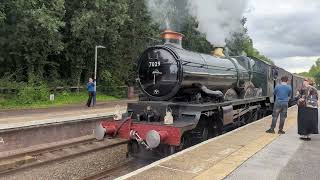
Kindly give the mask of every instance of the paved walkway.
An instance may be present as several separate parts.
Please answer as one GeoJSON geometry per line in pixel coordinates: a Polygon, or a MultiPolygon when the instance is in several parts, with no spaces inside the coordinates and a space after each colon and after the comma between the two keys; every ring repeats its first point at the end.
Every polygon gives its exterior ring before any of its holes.
{"type": "MultiPolygon", "coordinates": [[[[225,180],[245,180],[250,179],[273,180],[320,180],[320,135],[313,135],[311,141],[304,141],[300,140],[297,131],[297,126],[287,131],[286,135],[281,136],[245,162],[237,169],[230,175],[225,180]]],[[[319,126],[320,129],[320,123],[319,126]]]]}
{"type": "Polygon", "coordinates": [[[14,110],[4,110],[0,111],[0,130],[5,129],[19,127],[34,125],[49,123],[60,122],[81,119],[92,118],[104,116],[109,116],[113,114],[116,110],[118,104],[123,111],[126,107],[126,103],[136,101],[134,100],[122,100],[118,101],[114,101],[98,103],[96,107],[91,107],[89,108],[84,105],[71,105],[63,107],[59,107],[39,109],[14,110]]]}

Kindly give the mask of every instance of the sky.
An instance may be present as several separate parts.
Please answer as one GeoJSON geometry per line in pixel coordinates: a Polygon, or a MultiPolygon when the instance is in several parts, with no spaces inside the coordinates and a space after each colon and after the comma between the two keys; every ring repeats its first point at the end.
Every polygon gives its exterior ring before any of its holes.
{"type": "Polygon", "coordinates": [[[299,72],[308,71],[320,55],[320,0],[249,0],[248,8],[245,14],[248,20],[247,22],[248,32],[254,43],[254,47],[258,49],[260,52],[273,60],[277,66],[284,68],[291,72],[299,72]]]}

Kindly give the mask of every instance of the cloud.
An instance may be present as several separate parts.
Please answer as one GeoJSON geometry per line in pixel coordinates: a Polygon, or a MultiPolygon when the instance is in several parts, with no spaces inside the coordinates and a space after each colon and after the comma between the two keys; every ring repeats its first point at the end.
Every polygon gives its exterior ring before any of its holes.
{"type": "Polygon", "coordinates": [[[259,1],[251,0],[246,15],[248,18],[248,24],[249,34],[253,39],[255,47],[265,55],[284,66],[284,68],[289,68],[293,70],[308,70],[313,63],[315,58],[320,56],[320,22],[318,18],[320,17],[320,1],[304,0],[306,1],[296,0],[277,1],[275,0],[261,0],[259,1]],[[304,63],[309,65],[300,66],[304,63]]]}
{"type": "Polygon", "coordinates": [[[277,59],[274,59],[274,61],[276,65],[285,69],[293,73],[298,73],[308,71],[313,64],[314,64],[318,57],[319,56],[309,57],[303,57],[298,56],[294,57],[289,57],[277,59]]]}

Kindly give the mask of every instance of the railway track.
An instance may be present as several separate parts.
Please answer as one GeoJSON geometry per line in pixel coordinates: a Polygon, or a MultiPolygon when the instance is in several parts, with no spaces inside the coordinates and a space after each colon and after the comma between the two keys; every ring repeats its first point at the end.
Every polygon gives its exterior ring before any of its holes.
{"type": "Polygon", "coordinates": [[[129,173],[141,168],[155,161],[155,160],[148,159],[128,158],[126,162],[120,163],[116,166],[112,168],[101,171],[83,178],[80,180],[109,180],[114,179],[129,173]]]}
{"type": "Polygon", "coordinates": [[[80,156],[97,151],[110,148],[114,148],[121,145],[127,143],[127,141],[118,139],[106,139],[103,141],[99,141],[95,140],[91,135],[86,137],[78,140],[60,144],[52,146],[46,146],[40,147],[36,149],[31,150],[0,157],[0,176],[9,175],[18,171],[24,170],[47,164],[80,156]]]}

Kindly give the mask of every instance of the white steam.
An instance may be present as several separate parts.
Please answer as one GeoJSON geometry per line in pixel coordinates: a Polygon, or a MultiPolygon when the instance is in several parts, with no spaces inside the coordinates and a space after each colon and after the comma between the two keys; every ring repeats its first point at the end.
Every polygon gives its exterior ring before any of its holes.
{"type": "Polygon", "coordinates": [[[152,18],[155,23],[159,24],[161,29],[170,29],[174,27],[171,27],[173,23],[173,14],[175,11],[173,6],[172,5],[172,0],[146,0],[148,8],[152,18]]]}
{"type": "Polygon", "coordinates": [[[241,23],[241,20],[246,9],[247,8],[248,0],[184,0],[146,0],[148,7],[152,17],[153,21],[157,23],[161,26],[161,29],[167,28],[179,31],[183,23],[183,19],[180,14],[179,9],[187,9],[191,15],[196,17],[199,22],[199,31],[206,34],[207,38],[213,45],[218,46],[225,46],[225,40],[230,38],[232,33],[237,32],[243,32],[243,27],[241,23]],[[174,5],[174,1],[183,1],[177,3],[174,5]]]}
{"type": "Polygon", "coordinates": [[[209,41],[216,46],[225,46],[225,40],[230,38],[231,34],[235,32],[239,32],[243,31],[243,27],[241,23],[241,20],[246,9],[248,0],[235,0],[237,1],[231,0],[188,0],[191,6],[190,11],[191,14],[196,17],[199,22],[199,31],[205,33],[208,41],[209,41]]]}

